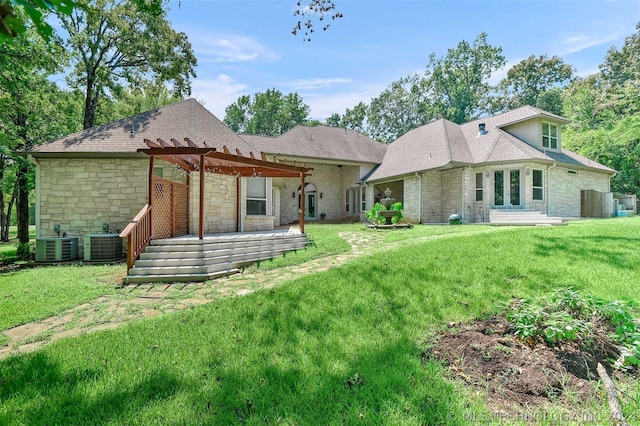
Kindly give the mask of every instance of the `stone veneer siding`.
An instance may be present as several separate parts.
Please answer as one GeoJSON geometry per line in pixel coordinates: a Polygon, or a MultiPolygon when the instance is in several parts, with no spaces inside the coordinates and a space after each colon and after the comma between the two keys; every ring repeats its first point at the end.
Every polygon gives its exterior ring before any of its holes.
{"type": "MultiPolygon", "coordinates": [[[[236,178],[232,176],[209,173],[205,174],[204,195],[204,212],[203,231],[206,235],[208,233],[229,232],[236,232],[236,178]]],[[[191,173],[190,192],[190,212],[189,229],[191,234],[198,235],[199,216],[200,177],[198,172],[191,173]]]]}
{"type": "Polygon", "coordinates": [[[575,170],[562,166],[558,166],[550,169],[548,174],[550,179],[549,184],[550,187],[546,196],[548,196],[550,201],[550,216],[574,218],[580,217],[581,211],[581,190],[593,190],[601,192],[610,192],[610,179],[608,174],[584,170],[577,170],[577,174],[568,174],[569,170],[575,170]]]}
{"type": "Polygon", "coordinates": [[[59,223],[62,233],[75,237],[80,237],[80,252],[82,252],[84,235],[92,233],[103,233],[103,224],[108,224],[111,233],[119,232],[127,225],[148,201],[148,159],[56,159],[42,158],[37,160],[37,201],[36,224],[38,237],[50,237],[57,236],[53,226],[59,223]]]}
{"type": "MultiPolygon", "coordinates": [[[[316,202],[317,206],[317,220],[320,220],[320,213],[326,213],[326,221],[341,220],[347,216],[345,209],[345,194],[347,189],[358,186],[356,182],[360,177],[361,170],[360,166],[342,166],[313,163],[306,163],[306,167],[312,167],[311,176],[306,178],[305,183],[313,183],[317,190],[316,202]],[[320,193],[323,193],[323,198],[320,198],[320,193]]],[[[283,225],[299,221],[298,206],[298,196],[292,197],[292,193],[297,193],[300,183],[300,178],[286,178],[282,187],[276,188],[279,192],[279,223],[283,225]]]]}

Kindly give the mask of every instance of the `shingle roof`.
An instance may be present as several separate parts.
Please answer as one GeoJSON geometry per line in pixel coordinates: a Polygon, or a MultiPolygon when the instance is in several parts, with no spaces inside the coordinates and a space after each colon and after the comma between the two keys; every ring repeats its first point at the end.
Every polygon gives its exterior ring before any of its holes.
{"type": "Polygon", "coordinates": [[[299,125],[277,137],[269,137],[244,134],[240,136],[258,151],[273,154],[309,158],[377,164],[382,162],[387,145],[377,142],[366,136],[353,130],[322,125],[316,126],[309,126],[299,125]]]}
{"type": "Polygon", "coordinates": [[[135,153],[137,149],[147,148],[144,139],[155,140],[159,138],[169,142],[172,137],[181,142],[186,137],[202,147],[202,141],[206,141],[209,146],[221,149],[224,144],[234,153],[237,148],[245,157],[253,148],[238,136],[193,98],[187,100],[110,123],[78,132],[36,147],[32,151],[33,155],[60,153],[68,154],[77,153],[110,153],[114,154],[135,153]],[[129,135],[133,129],[134,136],[129,135]]]}
{"type": "Polygon", "coordinates": [[[509,125],[540,117],[562,124],[569,123],[566,119],[531,106],[526,106],[501,114],[476,120],[460,125],[442,119],[425,125],[408,132],[389,145],[381,166],[369,177],[369,181],[381,180],[422,171],[459,165],[524,161],[558,162],[610,172],[614,170],[567,150],[560,152],[543,151],[521,140],[503,129],[509,125]],[[487,133],[481,136],[478,135],[478,124],[484,122],[487,133]]]}

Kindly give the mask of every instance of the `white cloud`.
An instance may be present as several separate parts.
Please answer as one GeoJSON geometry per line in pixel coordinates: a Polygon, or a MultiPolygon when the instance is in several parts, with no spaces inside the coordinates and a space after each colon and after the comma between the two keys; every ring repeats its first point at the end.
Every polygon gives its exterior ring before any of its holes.
{"type": "Polygon", "coordinates": [[[199,78],[194,81],[192,87],[192,96],[198,100],[204,103],[205,107],[221,120],[224,118],[226,107],[236,101],[244,92],[248,86],[238,82],[228,75],[220,74],[214,79],[207,79],[199,78]]]}
{"type": "Polygon", "coordinates": [[[572,34],[570,35],[566,35],[552,45],[552,47],[556,54],[561,56],[576,53],[589,48],[612,42],[618,38],[618,34],[602,35],[584,35],[572,34]]]}
{"type": "Polygon", "coordinates": [[[342,78],[313,78],[315,79],[296,80],[289,82],[283,82],[279,83],[279,85],[295,90],[307,90],[324,89],[336,84],[348,84],[352,82],[352,79],[342,78]]]}
{"type": "Polygon", "coordinates": [[[270,49],[259,42],[254,38],[240,35],[215,33],[197,33],[189,36],[193,46],[194,51],[200,63],[227,63],[250,62],[272,62],[280,59],[278,55],[270,49]]]}
{"type": "Polygon", "coordinates": [[[304,101],[310,108],[310,118],[323,121],[333,113],[344,114],[346,108],[352,108],[360,102],[363,102],[368,105],[373,97],[378,96],[382,89],[380,88],[371,88],[361,92],[338,93],[323,95],[303,95],[304,101]]]}

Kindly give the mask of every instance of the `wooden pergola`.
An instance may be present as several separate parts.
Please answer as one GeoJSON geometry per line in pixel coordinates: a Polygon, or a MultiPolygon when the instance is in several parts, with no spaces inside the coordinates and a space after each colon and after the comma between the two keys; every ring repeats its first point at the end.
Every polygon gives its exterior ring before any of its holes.
{"type": "Polygon", "coordinates": [[[149,148],[136,150],[150,156],[149,171],[149,206],[152,206],[153,192],[153,178],[155,159],[158,158],[175,165],[189,172],[199,172],[199,238],[203,240],[204,232],[204,183],[205,173],[212,173],[235,176],[237,180],[236,191],[236,219],[238,223],[241,211],[240,204],[240,177],[279,177],[300,178],[301,184],[300,229],[304,233],[304,198],[305,179],[313,169],[308,167],[285,164],[276,162],[275,158],[271,162],[263,152],[257,159],[251,151],[246,158],[238,149],[232,154],[225,145],[222,152],[204,142],[204,147],[199,146],[186,137],[184,143],[172,138],[170,144],[158,138],[156,142],[147,139],[143,140],[149,148]]]}

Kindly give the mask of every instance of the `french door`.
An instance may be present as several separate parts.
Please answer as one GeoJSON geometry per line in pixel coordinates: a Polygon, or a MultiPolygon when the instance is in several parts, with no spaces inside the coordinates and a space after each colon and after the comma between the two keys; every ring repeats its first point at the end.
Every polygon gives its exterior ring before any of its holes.
{"type": "Polygon", "coordinates": [[[494,207],[499,208],[519,207],[522,205],[521,180],[521,169],[506,169],[502,170],[494,170],[494,207]]]}

